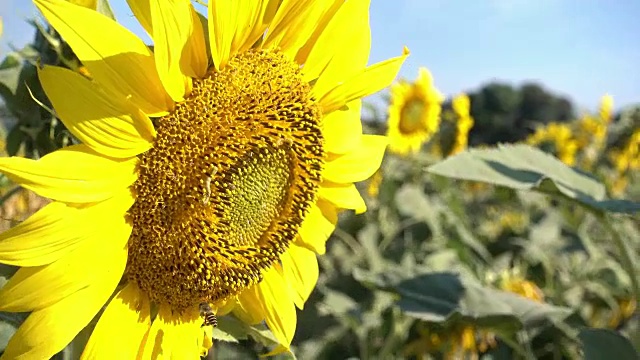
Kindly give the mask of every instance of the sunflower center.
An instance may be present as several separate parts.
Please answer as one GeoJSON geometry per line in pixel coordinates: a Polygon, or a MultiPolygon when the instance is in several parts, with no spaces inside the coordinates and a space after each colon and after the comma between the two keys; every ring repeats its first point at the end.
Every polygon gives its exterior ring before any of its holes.
{"type": "Polygon", "coordinates": [[[406,102],[402,109],[401,115],[401,119],[399,123],[399,130],[403,133],[407,134],[415,132],[423,127],[422,121],[425,104],[421,99],[417,98],[412,98],[406,102]]]}
{"type": "Polygon", "coordinates": [[[324,160],[323,140],[320,128],[321,114],[310,94],[310,86],[302,80],[299,66],[280,53],[267,51],[248,51],[235,57],[221,71],[211,70],[204,79],[194,80],[191,94],[168,115],[156,120],[157,134],[153,148],[141,155],[138,179],[133,186],[137,198],[129,213],[134,224],[129,246],[128,276],[157,303],[168,303],[175,309],[184,309],[204,302],[215,303],[226,299],[259,282],[263,271],[279,261],[280,256],[296,238],[299,228],[310,206],[315,200],[324,160]]]}

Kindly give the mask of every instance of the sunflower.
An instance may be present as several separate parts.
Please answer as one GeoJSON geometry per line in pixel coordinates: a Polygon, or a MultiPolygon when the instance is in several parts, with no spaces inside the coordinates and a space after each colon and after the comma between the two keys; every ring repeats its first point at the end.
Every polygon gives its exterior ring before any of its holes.
{"type": "Polygon", "coordinates": [[[302,308],[318,278],[317,254],[324,254],[326,240],[335,227],[338,212],[349,208],[361,213],[367,209],[354,184],[369,177],[378,169],[387,143],[386,137],[363,135],[360,120],[361,98],[390,85],[408,53],[367,67],[370,45],[369,0],[343,1],[283,0],[209,1],[207,18],[198,14],[189,1],[128,0],[131,10],[153,40],[153,50],[123,26],[95,11],[61,0],[35,0],[36,6],[72,48],[87,70],[86,75],[50,65],[38,70],[40,81],[59,117],[82,144],[62,148],[37,160],[16,157],[0,158],[0,168],[11,180],[53,201],[24,222],[1,235],[0,262],[21,267],[0,292],[0,311],[32,312],[8,343],[4,357],[47,358],[60,351],[103,309],[82,356],[86,358],[195,358],[211,347],[210,326],[204,326],[199,309],[203,303],[220,316],[231,312],[247,323],[265,322],[281,345],[280,350],[289,348],[296,328],[296,307],[302,308]]]}
{"type": "Polygon", "coordinates": [[[389,150],[400,155],[405,155],[418,152],[423,144],[429,140],[438,130],[440,121],[441,104],[445,97],[434,87],[431,73],[425,68],[420,68],[418,77],[413,84],[403,80],[391,86],[391,102],[388,109],[389,115],[388,124],[389,150]]]}
{"type": "Polygon", "coordinates": [[[474,124],[474,120],[470,114],[470,98],[465,94],[463,93],[456,96],[452,101],[452,106],[457,118],[456,119],[456,133],[454,143],[449,155],[453,155],[465,150],[468,144],[468,136],[470,131],[474,124]]]}

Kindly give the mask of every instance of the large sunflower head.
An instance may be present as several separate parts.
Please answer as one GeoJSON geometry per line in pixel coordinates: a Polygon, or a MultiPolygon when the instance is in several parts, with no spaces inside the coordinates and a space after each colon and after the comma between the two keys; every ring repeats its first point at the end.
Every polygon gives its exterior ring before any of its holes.
{"type": "Polygon", "coordinates": [[[401,81],[391,86],[391,100],[388,111],[389,113],[388,124],[389,150],[402,156],[418,152],[423,144],[429,140],[438,130],[440,123],[441,104],[445,98],[434,86],[432,76],[426,68],[420,68],[418,77],[413,83],[401,81]]]}
{"type": "Polygon", "coordinates": [[[201,308],[219,315],[231,312],[248,323],[266,322],[284,349],[289,347],[296,327],[296,306],[301,309],[319,276],[316,255],[325,252],[325,243],[342,209],[367,210],[354,184],[369,177],[378,169],[387,142],[385,137],[363,135],[360,120],[361,98],[386,87],[395,77],[407,54],[367,67],[370,44],[369,0],[285,0],[209,1],[207,18],[197,13],[189,1],[128,0],[131,10],[153,40],[153,50],[124,27],[95,11],[61,0],[35,0],[36,6],[73,49],[87,71],[82,74],[49,65],[39,70],[40,81],[58,116],[82,144],[67,147],[35,160],[13,157],[0,159],[0,170],[17,183],[53,201],[22,224],[0,235],[0,262],[22,267],[0,292],[0,311],[32,312],[7,345],[5,357],[48,358],[66,346],[106,304],[84,352],[84,357],[124,358],[169,356],[182,359],[195,358],[212,344],[203,332],[201,308]]]}

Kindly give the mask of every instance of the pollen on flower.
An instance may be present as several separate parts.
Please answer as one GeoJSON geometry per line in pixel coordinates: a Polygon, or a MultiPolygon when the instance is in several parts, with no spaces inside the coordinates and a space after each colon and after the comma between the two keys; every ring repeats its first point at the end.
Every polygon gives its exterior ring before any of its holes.
{"type": "Polygon", "coordinates": [[[280,256],[298,235],[298,230],[311,204],[315,201],[324,159],[323,140],[320,128],[321,113],[310,94],[310,86],[302,80],[298,65],[289,61],[278,52],[250,51],[234,57],[221,71],[212,70],[202,79],[194,79],[191,95],[176,106],[172,113],[156,120],[157,136],[153,148],[141,155],[138,180],[133,186],[137,199],[129,212],[133,225],[129,248],[128,276],[157,303],[166,303],[178,311],[204,302],[215,303],[235,295],[259,281],[263,270],[278,262],[280,256]]]}

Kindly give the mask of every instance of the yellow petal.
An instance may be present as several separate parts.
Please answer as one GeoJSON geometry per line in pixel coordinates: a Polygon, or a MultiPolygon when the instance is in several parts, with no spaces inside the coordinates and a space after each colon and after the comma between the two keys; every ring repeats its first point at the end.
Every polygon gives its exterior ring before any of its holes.
{"type": "Polygon", "coordinates": [[[98,204],[82,208],[72,206],[59,202],[52,202],[20,224],[0,234],[0,263],[16,266],[32,267],[49,264],[59,259],[77,248],[84,241],[92,237],[97,229],[109,229],[111,222],[96,219],[108,219],[113,218],[113,214],[124,214],[133,203],[134,199],[129,191],[125,189],[123,194],[98,204]]]}
{"type": "Polygon", "coordinates": [[[326,162],[323,172],[323,178],[335,183],[347,184],[365,180],[372,176],[380,166],[388,141],[385,136],[373,135],[362,135],[360,144],[352,151],[346,154],[338,156],[330,156],[329,161],[326,162]]]}
{"type": "Polygon", "coordinates": [[[86,232],[91,224],[81,221],[77,221],[77,215],[81,213],[80,209],[58,202],[54,202],[47,205],[23,222],[12,228],[0,234],[0,262],[6,264],[14,266],[35,266],[47,264],[52,262],[76,248],[80,241],[86,236],[86,232]]]}
{"type": "Polygon", "coordinates": [[[197,308],[186,310],[184,313],[177,317],[177,322],[173,324],[173,327],[168,335],[171,337],[170,342],[174,344],[171,353],[172,359],[199,359],[203,342],[202,336],[203,330],[202,326],[202,321],[197,308]]]}
{"type": "MultiPolygon", "coordinates": [[[[345,0],[333,0],[331,5],[326,7],[324,12],[318,22],[312,34],[308,36],[306,43],[302,46],[296,55],[296,62],[299,64],[305,64],[309,58],[311,51],[322,38],[328,39],[327,34],[332,31],[327,30],[332,27],[331,23],[335,22],[336,14],[343,5],[345,0]]],[[[327,62],[333,55],[333,51],[327,56],[327,62]]],[[[341,38],[335,38],[333,40],[334,46],[336,41],[340,41],[341,38]]],[[[332,48],[337,50],[337,47],[332,48]]]]}
{"type": "Polygon", "coordinates": [[[322,127],[323,134],[325,141],[325,147],[326,151],[336,154],[344,154],[350,151],[359,145],[362,133],[361,110],[362,101],[358,99],[351,102],[344,108],[330,113],[323,118],[322,127]]]}
{"type": "Polygon", "coordinates": [[[368,63],[371,41],[369,21],[369,6],[370,0],[354,0],[345,2],[312,49],[303,71],[305,80],[317,79],[314,88],[315,93],[324,94],[337,84],[344,82],[363,70],[368,63]]]}
{"type": "Polygon", "coordinates": [[[96,154],[85,145],[74,145],[53,152],[37,160],[18,157],[6,157],[0,158],[0,169],[8,178],[26,188],[35,192],[41,196],[64,202],[79,203],[98,202],[110,198],[125,189],[134,182],[136,178],[135,167],[137,162],[136,158],[120,160],[107,158],[96,154]]]}
{"type": "Polygon", "coordinates": [[[151,15],[150,4],[150,0],[126,0],[132,12],[138,21],[145,30],[150,37],[153,36],[151,15]]]}
{"type": "Polygon", "coordinates": [[[190,12],[192,29],[188,40],[186,46],[190,51],[181,61],[181,67],[186,75],[195,78],[203,78],[206,74],[209,68],[209,50],[207,42],[208,34],[205,35],[205,31],[204,27],[207,23],[203,24],[198,13],[190,3],[190,12]]]}
{"type": "Polygon", "coordinates": [[[213,328],[210,326],[204,326],[206,327],[202,327],[201,336],[200,357],[207,357],[208,354],[210,350],[213,346],[213,328]]]}
{"type": "MultiPolygon", "coordinates": [[[[368,64],[371,45],[371,31],[369,23],[369,12],[370,0],[359,0],[355,1],[347,1],[345,5],[341,10],[344,16],[350,19],[350,27],[343,37],[339,51],[334,50],[335,54],[321,77],[337,78],[341,81],[348,79],[364,69],[368,64]]],[[[325,51],[329,49],[324,48],[319,51],[325,51]]],[[[338,31],[345,30],[343,28],[338,31]]]]}
{"type": "Polygon", "coordinates": [[[312,91],[313,95],[320,99],[319,103],[322,108],[324,115],[341,108],[351,101],[370,95],[382,89],[387,86],[393,81],[409,53],[405,47],[403,55],[378,63],[368,67],[363,71],[352,77],[343,83],[340,83],[329,91],[325,93],[314,87],[312,91]]]}
{"type": "Polygon", "coordinates": [[[110,302],[100,317],[82,354],[81,359],[132,359],[136,358],[144,336],[151,326],[150,313],[150,303],[146,295],[139,290],[135,284],[129,282],[110,302]]]}
{"type": "Polygon", "coordinates": [[[239,319],[245,323],[253,325],[263,321],[265,317],[265,313],[258,294],[257,285],[243,291],[238,297],[238,303],[236,307],[234,307],[233,312],[239,319]]]}
{"type": "Polygon", "coordinates": [[[236,307],[238,303],[237,296],[235,297],[229,298],[223,301],[220,301],[212,305],[212,309],[213,307],[217,316],[223,316],[229,313],[236,307]]]}
{"type": "Polygon", "coordinates": [[[212,1],[208,3],[208,25],[210,49],[214,67],[218,70],[224,67],[229,60],[236,53],[231,53],[231,49],[236,30],[238,25],[237,22],[238,9],[239,5],[237,1],[212,1]]]}
{"type": "Polygon", "coordinates": [[[277,48],[293,60],[299,51],[309,39],[327,11],[333,7],[333,2],[322,0],[295,1],[285,0],[278,9],[267,33],[265,37],[264,47],[269,48],[277,48]]]}
{"type": "Polygon", "coordinates": [[[202,330],[200,327],[202,322],[197,307],[185,311],[181,314],[173,313],[171,309],[165,305],[161,305],[144,344],[142,359],[197,359],[200,355],[200,350],[202,346],[202,330]]]}
{"type": "Polygon", "coordinates": [[[267,325],[281,345],[288,349],[295,333],[297,319],[295,307],[288,294],[287,286],[281,274],[277,271],[275,267],[271,267],[264,275],[263,279],[258,285],[258,295],[263,307],[265,314],[265,320],[267,325]]]}
{"type": "Polygon", "coordinates": [[[126,263],[126,255],[111,262],[107,269],[102,270],[94,267],[90,268],[95,272],[94,280],[86,287],[45,308],[32,312],[10,340],[2,356],[7,359],[48,359],[60,351],[71,342],[74,338],[91,320],[98,312],[106,302],[115,289],[120,279],[126,263]]]}
{"type": "Polygon", "coordinates": [[[126,244],[131,232],[131,225],[126,222],[124,211],[98,219],[92,219],[96,227],[91,237],[81,242],[76,248],[57,260],[47,265],[32,267],[21,267],[0,291],[0,311],[22,312],[43,309],[93,283],[112,276],[112,272],[118,271],[122,274],[123,268],[119,268],[117,264],[126,262],[127,254],[126,244]],[[98,221],[103,223],[96,226],[98,221]]]}
{"type": "Polygon", "coordinates": [[[207,67],[206,47],[204,41],[204,35],[202,27],[190,2],[183,0],[170,0],[166,1],[151,1],[150,6],[154,45],[155,61],[158,72],[166,90],[174,101],[181,101],[190,90],[192,77],[200,78],[205,74],[207,67]]]}
{"type": "Polygon", "coordinates": [[[44,69],[38,71],[39,78],[46,93],[57,113],[69,131],[93,150],[106,156],[123,158],[135,156],[147,150],[151,147],[155,131],[151,122],[148,117],[122,99],[107,94],[90,81],[76,72],[63,68],[45,65],[44,69]]]}
{"type": "Polygon", "coordinates": [[[208,26],[211,54],[215,68],[219,70],[225,66],[228,61],[240,51],[250,48],[262,35],[277,5],[277,1],[261,0],[238,0],[236,1],[210,1],[208,5],[208,26]]]}
{"type": "Polygon", "coordinates": [[[290,290],[290,294],[294,302],[299,309],[303,309],[304,304],[315,287],[319,274],[318,262],[314,252],[303,247],[299,246],[294,243],[289,248],[281,257],[282,268],[285,281],[289,286],[290,290]]]}
{"type": "Polygon", "coordinates": [[[236,17],[237,25],[237,30],[234,36],[231,49],[234,54],[238,52],[246,51],[254,45],[258,39],[262,37],[267,27],[275,13],[278,5],[278,1],[270,0],[239,0],[238,10],[241,13],[236,17]]]}
{"type": "Polygon", "coordinates": [[[88,8],[95,10],[97,7],[97,0],[66,0],[75,4],[88,8]]]}
{"type": "Polygon", "coordinates": [[[318,193],[321,199],[323,199],[342,209],[354,209],[357,215],[366,211],[366,205],[354,184],[344,185],[346,184],[336,184],[326,181],[322,182],[318,193]]]}
{"type": "Polygon", "coordinates": [[[40,9],[46,19],[62,36],[89,71],[92,77],[105,88],[108,93],[118,94],[119,97],[128,99],[138,108],[146,114],[151,115],[164,114],[171,108],[172,104],[165,91],[158,75],[152,53],[142,41],[128,30],[109,18],[95,11],[75,5],[63,0],[34,0],[35,5],[40,9]]]}
{"type": "Polygon", "coordinates": [[[143,343],[141,349],[141,356],[138,356],[138,359],[170,359],[170,344],[164,338],[166,333],[171,325],[167,321],[163,320],[172,315],[170,309],[166,306],[159,306],[158,313],[151,325],[151,327],[143,339],[143,343]]]}
{"type": "Polygon", "coordinates": [[[319,199],[316,204],[312,205],[308,214],[306,215],[299,231],[301,240],[300,245],[304,246],[310,250],[322,255],[326,252],[326,241],[335,229],[338,218],[337,210],[335,206],[325,200],[319,199]]]}

